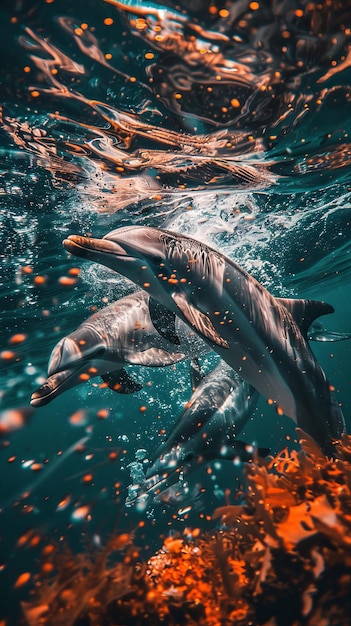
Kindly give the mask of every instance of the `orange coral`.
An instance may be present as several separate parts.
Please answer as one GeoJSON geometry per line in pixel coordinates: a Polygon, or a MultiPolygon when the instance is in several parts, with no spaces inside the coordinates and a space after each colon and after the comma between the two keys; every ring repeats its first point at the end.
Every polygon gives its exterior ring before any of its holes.
{"type": "Polygon", "coordinates": [[[42,582],[37,574],[37,601],[23,606],[28,626],[78,626],[86,624],[171,626],[179,624],[203,626],[251,625],[288,626],[348,626],[351,607],[351,435],[344,435],[336,447],[338,457],[334,460],[325,457],[314,441],[300,431],[302,449],[298,452],[285,450],[270,460],[256,459],[245,468],[246,490],[241,493],[243,504],[223,507],[215,511],[214,518],[220,517],[227,526],[208,535],[185,529],[183,539],[180,535],[166,538],[162,547],[144,565],[140,563],[130,535],[124,534],[112,538],[104,550],[94,557],[53,551],[45,555],[46,563],[50,557],[57,577],[42,582]],[[110,563],[110,556],[117,550],[124,550],[122,563],[110,563]]]}

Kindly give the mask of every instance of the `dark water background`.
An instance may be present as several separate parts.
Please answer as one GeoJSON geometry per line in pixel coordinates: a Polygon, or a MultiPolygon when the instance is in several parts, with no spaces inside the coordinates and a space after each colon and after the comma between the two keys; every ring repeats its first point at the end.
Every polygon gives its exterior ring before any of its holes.
{"type": "MultiPolygon", "coordinates": [[[[39,2],[31,1],[1,2],[1,127],[0,131],[1,345],[1,419],[17,408],[26,416],[31,395],[46,377],[47,360],[54,345],[94,311],[134,289],[130,284],[105,269],[69,258],[60,243],[69,233],[100,236],[117,227],[132,224],[156,225],[189,234],[220,249],[260,280],[275,295],[322,299],[333,304],[336,312],[322,323],[335,332],[350,332],[351,108],[351,12],[347,2],[311,3],[290,1],[211,3],[200,0],[182,5],[125,2],[125,9],[98,0],[39,2]],[[68,272],[75,267],[82,268],[79,276],[68,272]],[[12,338],[25,335],[19,343],[12,338]]],[[[124,506],[130,476],[127,466],[141,447],[150,454],[159,441],[159,432],[170,427],[191,395],[188,363],[159,370],[131,368],[140,381],[153,383],[133,396],[120,396],[89,382],[65,393],[47,406],[33,411],[22,429],[2,434],[0,454],[0,532],[1,596],[0,615],[18,624],[19,601],[26,597],[26,588],[12,589],[19,574],[37,568],[40,549],[16,547],[19,536],[32,527],[46,540],[69,541],[76,550],[92,542],[104,541],[114,527],[134,530],[141,518],[147,523],[136,539],[146,555],[161,545],[159,536],[192,524],[205,529],[214,525],[203,518],[224,503],[224,489],[236,490],[241,470],[226,464],[212,466],[212,476],[202,467],[190,478],[190,490],[205,485],[205,495],[195,501],[188,520],[176,507],[159,506],[141,514],[124,506]],[[72,522],[72,511],[86,504],[91,519],[72,522]],[[88,433],[85,453],[64,453],[88,433]],[[73,427],[69,418],[78,410],[84,411],[84,424],[73,427]],[[29,459],[45,465],[38,473],[25,465],[29,459]],[[92,471],[94,479],[91,485],[82,483],[83,474],[92,471]],[[68,508],[57,510],[61,499],[70,495],[68,508]],[[109,462],[109,453],[118,449],[118,461],[109,462]],[[99,410],[107,409],[108,419],[98,419],[99,410]]],[[[351,342],[313,344],[314,352],[335,388],[351,430],[351,342]]],[[[275,451],[294,443],[293,424],[261,401],[243,435],[275,451]]]]}

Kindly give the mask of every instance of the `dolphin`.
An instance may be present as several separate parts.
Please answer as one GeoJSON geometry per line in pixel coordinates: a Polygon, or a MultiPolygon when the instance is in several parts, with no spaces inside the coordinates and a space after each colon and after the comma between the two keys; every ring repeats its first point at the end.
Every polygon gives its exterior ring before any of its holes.
{"type": "MultiPolygon", "coordinates": [[[[237,438],[256,406],[259,394],[253,387],[246,382],[222,359],[217,366],[199,382],[186,406],[167,438],[155,451],[151,464],[146,473],[146,480],[132,492],[127,505],[135,499],[154,493],[158,495],[179,480],[179,474],[183,476],[195,469],[198,464],[216,459],[226,459],[240,462],[252,459],[254,446],[243,442],[237,438]]],[[[262,456],[267,456],[269,448],[259,448],[258,453],[262,456]]]]}
{"type": "Polygon", "coordinates": [[[270,403],[275,404],[278,414],[284,413],[291,418],[317,442],[326,454],[334,455],[333,440],[339,438],[346,428],[343,414],[332,393],[333,389],[308,345],[307,329],[317,317],[335,311],[328,303],[310,300],[276,298],[256,280],[232,260],[206,245],[187,236],[151,227],[131,226],[114,230],[100,239],[72,235],[62,243],[71,254],[98,262],[122,274],[144,289],[168,309],[186,322],[245,380],[261,393],[270,403]]]}
{"type": "Polygon", "coordinates": [[[138,291],[110,304],[87,319],[74,331],[60,340],[51,353],[48,366],[48,378],[42,386],[31,395],[31,406],[38,407],[47,404],[63,392],[96,376],[100,376],[108,387],[121,393],[132,393],[140,390],[142,386],[131,378],[124,368],[127,364],[160,367],[174,364],[186,358],[203,355],[209,351],[209,346],[181,320],[176,316],[172,316],[156,301],[150,301],[150,296],[144,291],[138,291]],[[151,314],[157,322],[158,330],[154,326],[151,319],[151,314]]]}

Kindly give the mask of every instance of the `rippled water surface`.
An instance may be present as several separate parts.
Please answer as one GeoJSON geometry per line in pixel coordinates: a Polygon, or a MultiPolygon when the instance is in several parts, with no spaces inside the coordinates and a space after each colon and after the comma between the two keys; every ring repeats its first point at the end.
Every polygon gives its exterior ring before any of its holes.
{"type": "MultiPolygon", "coordinates": [[[[229,485],[226,462],[200,467],[189,479],[190,500],[136,510],[125,502],[138,449],[150,455],[192,395],[188,361],[160,369],[130,366],[128,370],[144,387],[132,396],[114,393],[95,378],[67,391],[42,408],[32,409],[29,398],[46,380],[49,355],[55,344],[94,312],[136,289],[133,285],[108,269],[68,256],[61,243],[70,234],[101,236],[123,225],[154,225],[193,236],[230,256],[276,296],[322,299],[332,304],[336,312],[323,320],[323,327],[340,334],[351,332],[350,310],[351,130],[351,12],[347,2],[260,1],[153,3],[134,1],[5,0],[0,6],[1,90],[0,168],[1,312],[0,462],[1,466],[0,562],[9,599],[4,614],[18,615],[18,601],[26,596],[23,588],[11,590],[20,573],[34,568],[37,547],[21,548],[18,540],[28,529],[35,528],[40,535],[80,545],[82,541],[100,543],[116,524],[131,530],[145,520],[145,545],[157,548],[159,535],[188,523],[214,525],[205,518],[225,500],[225,490],[237,488],[241,468],[233,468],[229,485]]],[[[313,343],[314,352],[335,388],[350,432],[351,341],[313,343]]],[[[242,436],[276,452],[295,438],[293,423],[261,400],[242,436]]],[[[202,362],[208,372],[217,359],[209,354],[202,362]]]]}

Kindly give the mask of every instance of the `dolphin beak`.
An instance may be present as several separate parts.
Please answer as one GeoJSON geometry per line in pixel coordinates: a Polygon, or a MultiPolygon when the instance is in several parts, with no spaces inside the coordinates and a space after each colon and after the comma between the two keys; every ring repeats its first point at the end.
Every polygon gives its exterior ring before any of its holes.
{"type": "Polygon", "coordinates": [[[81,374],[84,369],[83,365],[72,370],[70,369],[59,372],[49,377],[41,387],[39,388],[32,394],[30,404],[34,407],[40,407],[46,405],[62,393],[68,389],[85,382],[86,379],[81,378],[81,374]]]}
{"type": "Polygon", "coordinates": [[[30,404],[34,407],[40,407],[46,405],[64,390],[75,384],[74,381],[71,385],[69,382],[71,377],[76,374],[76,372],[66,371],[62,371],[56,375],[49,377],[43,385],[32,394],[30,404]]]}
{"type": "Polygon", "coordinates": [[[124,257],[128,256],[122,246],[112,241],[105,239],[90,238],[77,235],[71,235],[63,241],[64,248],[70,253],[76,256],[99,262],[106,255],[109,257],[124,257]]]}
{"type": "Polygon", "coordinates": [[[48,375],[49,377],[61,371],[66,369],[73,364],[75,364],[81,360],[83,355],[78,345],[71,339],[67,337],[63,339],[56,345],[51,354],[48,366],[48,375]]]}

